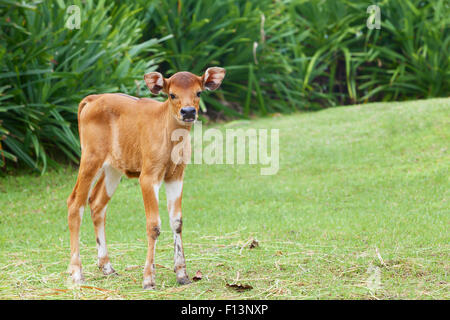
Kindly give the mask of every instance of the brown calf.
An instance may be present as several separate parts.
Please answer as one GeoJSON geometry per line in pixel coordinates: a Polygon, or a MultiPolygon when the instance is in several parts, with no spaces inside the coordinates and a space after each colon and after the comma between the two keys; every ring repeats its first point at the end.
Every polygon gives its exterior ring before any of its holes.
{"type": "Polygon", "coordinates": [[[156,241],[160,232],[160,220],[158,206],[158,192],[163,180],[165,184],[170,223],[174,236],[174,262],[177,281],[181,284],[189,283],[181,238],[182,222],[181,203],[185,163],[176,163],[171,160],[171,154],[174,147],[178,142],[171,139],[172,132],[177,129],[190,129],[198,114],[200,94],[203,90],[214,90],[219,87],[225,75],[224,68],[211,67],[200,77],[188,72],[180,72],[167,79],[157,72],[152,72],[144,76],[147,85],[152,93],[157,94],[162,90],[169,97],[164,103],[148,98],[140,99],[123,94],[101,94],[88,96],[81,101],[78,112],[78,121],[82,155],[76,184],[67,201],[68,209],[68,221],[70,233],[71,258],[69,269],[73,282],[80,283],[83,279],[79,249],[79,231],[85,205],[89,202],[96,235],[98,254],[98,266],[106,276],[115,273],[107,255],[105,232],[106,208],[123,174],[129,177],[139,178],[144,202],[148,243],[148,251],[144,271],[143,288],[152,290],[155,286],[155,270],[154,257],[156,241]]]}

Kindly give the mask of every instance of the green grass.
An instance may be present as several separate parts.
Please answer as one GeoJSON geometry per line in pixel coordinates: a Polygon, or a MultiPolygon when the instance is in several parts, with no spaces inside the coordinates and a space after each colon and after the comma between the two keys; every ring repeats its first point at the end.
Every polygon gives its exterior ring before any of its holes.
{"type": "Polygon", "coordinates": [[[328,299],[449,299],[449,184],[450,98],[398,103],[381,103],[329,109],[314,113],[305,113],[216,125],[220,130],[229,127],[280,128],[280,170],[276,176],[260,176],[259,166],[241,165],[190,165],[186,172],[183,208],[183,236],[189,276],[201,269],[203,279],[186,286],[177,286],[173,270],[173,248],[163,188],[160,195],[162,230],[156,250],[157,276],[157,291],[141,290],[142,272],[146,251],[145,217],[138,181],[124,178],[108,208],[107,236],[110,258],[120,277],[105,277],[97,270],[94,232],[89,213],[85,214],[81,234],[81,250],[86,286],[79,288],[70,287],[66,271],[69,260],[69,240],[65,202],[76,180],[76,169],[70,167],[46,173],[42,176],[25,174],[0,178],[0,299],[328,299]],[[242,293],[226,286],[236,282],[254,287],[242,293]],[[374,288],[368,284],[377,272],[380,277],[380,286],[374,288]],[[245,245],[254,237],[260,245],[252,249],[245,245]]]}

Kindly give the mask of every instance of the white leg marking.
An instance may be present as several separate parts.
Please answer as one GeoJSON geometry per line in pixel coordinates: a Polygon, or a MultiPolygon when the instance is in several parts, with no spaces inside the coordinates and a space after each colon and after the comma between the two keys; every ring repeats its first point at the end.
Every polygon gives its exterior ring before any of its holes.
{"type": "Polygon", "coordinates": [[[176,180],[174,181],[165,183],[167,198],[168,201],[175,201],[180,196],[182,191],[183,181],[181,180],[176,180]]]}
{"type": "Polygon", "coordinates": [[[98,263],[97,261],[98,266],[102,268],[102,270],[105,275],[114,273],[115,271],[112,267],[111,263],[108,261],[105,265],[101,266],[101,260],[106,257],[107,257],[108,254],[106,245],[105,226],[105,219],[107,207],[107,204],[102,210],[100,214],[103,222],[97,228],[97,239],[98,259],[98,263]]]}
{"type": "Polygon", "coordinates": [[[103,270],[104,274],[111,274],[115,272],[115,271],[112,267],[111,263],[109,261],[102,267],[102,272],[103,270]]]}
{"type": "Polygon", "coordinates": [[[106,205],[100,213],[103,221],[103,223],[98,226],[98,234],[97,232],[98,241],[97,245],[98,251],[98,257],[99,259],[104,258],[107,254],[106,241],[104,223],[105,215],[107,207],[106,205]]]}
{"type": "Polygon", "coordinates": [[[170,222],[171,226],[173,230],[176,230],[178,226],[174,226],[174,222],[178,217],[179,219],[180,212],[175,212],[175,201],[180,197],[182,192],[183,182],[182,180],[177,180],[179,181],[176,181],[165,183],[167,200],[167,204],[169,212],[170,222]]]}
{"type": "MultiPolygon", "coordinates": [[[[81,271],[81,268],[74,268],[71,272],[71,274],[72,278],[75,283],[80,283],[84,280],[83,279],[81,271]]],[[[71,262],[72,263],[77,262],[78,264],[80,260],[80,256],[79,253],[74,253],[72,257],[71,262]]],[[[79,207],[80,225],[83,217],[84,211],[84,206],[79,207]]],[[[81,227],[78,232],[78,239],[79,237],[81,227]]]]}
{"type": "Polygon", "coordinates": [[[94,186],[100,177],[103,172],[104,169],[102,168],[98,170],[93,180],[92,180],[88,194],[87,202],[89,199],[94,186]]]}
{"type": "MultiPolygon", "coordinates": [[[[81,268],[70,268],[70,271],[72,279],[74,283],[80,283],[83,281],[83,277],[81,272],[81,268]]],[[[79,254],[74,254],[72,257],[72,261],[80,260],[79,259],[79,254]]]]}
{"type": "MultiPolygon", "coordinates": [[[[175,205],[175,201],[181,196],[183,184],[182,180],[177,181],[169,182],[165,184],[166,190],[167,202],[168,212],[169,210],[170,225],[173,231],[174,237],[175,252],[177,253],[177,248],[181,248],[181,238],[177,230],[179,230],[181,222],[181,211],[176,211],[175,205]]],[[[175,259],[177,259],[178,254],[175,254],[175,259]]],[[[175,263],[177,266],[177,261],[175,263]]]]}
{"type": "Polygon", "coordinates": [[[175,203],[182,196],[183,180],[170,182],[165,184],[166,185],[167,203],[169,214],[170,220],[170,224],[173,231],[174,239],[174,261],[175,271],[178,279],[183,279],[187,278],[185,261],[181,237],[181,228],[182,224],[181,217],[181,208],[176,208],[175,203]]]}
{"type": "Polygon", "coordinates": [[[155,198],[156,196],[157,203],[159,203],[159,190],[162,182],[160,182],[158,183],[153,186],[154,192],[155,198]]]}
{"type": "MultiPolygon", "coordinates": [[[[80,217],[81,218],[79,219],[82,220],[84,212],[84,206],[81,206],[79,210],[79,215],[80,217]]],[[[81,220],[80,222],[81,225],[81,220]]]]}
{"type": "Polygon", "coordinates": [[[174,245],[175,249],[174,258],[174,263],[175,267],[182,266],[186,265],[185,264],[184,252],[182,250],[182,243],[181,238],[179,233],[174,233],[174,245]]]}
{"type": "Polygon", "coordinates": [[[118,170],[114,168],[107,163],[104,163],[103,166],[105,174],[105,183],[107,196],[111,198],[115,191],[121,179],[122,173],[118,170]]]}

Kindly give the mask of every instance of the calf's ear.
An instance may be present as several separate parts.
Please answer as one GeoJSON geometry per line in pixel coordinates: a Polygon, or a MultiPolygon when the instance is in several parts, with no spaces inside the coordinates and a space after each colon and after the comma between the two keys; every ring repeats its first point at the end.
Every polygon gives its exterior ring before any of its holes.
{"type": "Polygon", "coordinates": [[[161,90],[163,90],[165,86],[166,81],[160,72],[151,72],[149,73],[144,75],[144,79],[150,91],[154,94],[159,94],[161,90]]]}
{"type": "Polygon", "coordinates": [[[221,84],[226,72],[224,68],[216,67],[211,67],[206,70],[204,75],[202,77],[203,88],[207,90],[216,90],[221,84]]]}

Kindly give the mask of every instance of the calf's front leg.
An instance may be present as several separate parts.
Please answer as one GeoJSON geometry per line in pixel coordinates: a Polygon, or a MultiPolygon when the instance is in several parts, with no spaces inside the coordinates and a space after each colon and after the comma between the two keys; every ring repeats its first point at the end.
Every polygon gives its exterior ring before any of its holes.
{"type": "Polygon", "coordinates": [[[183,182],[181,178],[180,180],[165,181],[166,194],[167,198],[167,205],[169,213],[170,223],[173,232],[174,240],[174,271],[176,274],[177,283],[181,284],[187,284],[191,282],[187,274],[184,253],[181,236],[182,230],[182,214],[181,210],[182,194],[183,182]]]}
{"type": "Polygon", "coordinates": [[[159,188],[161,184],[156,178],[150,175],[141,174],[140,179],[140,184],[143,196],[146,218],[146,226],[148,242],[148,249],[146,261],[144,268],[144,272],[143,289],[155,289],[155,267],[154,258],[157,239],[160,233],[160,229],[161,223],[159,215],[158,202],[159,188]]]}

